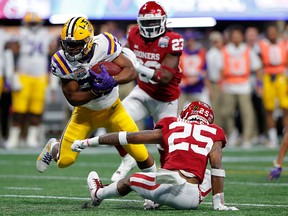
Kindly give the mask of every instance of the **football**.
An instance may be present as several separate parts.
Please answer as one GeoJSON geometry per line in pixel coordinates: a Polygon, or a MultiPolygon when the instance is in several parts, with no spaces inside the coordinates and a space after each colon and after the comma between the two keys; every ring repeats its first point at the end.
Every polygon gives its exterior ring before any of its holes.
{"type": "Polygon", "coordinates": [[[106,69],[110,76],[114,76],[118,74],[119,74],[122,69],[116,64],[112,62],[104,61],[103,62],[99,62],[90,68],[90,70],[94,71],[95,73],[99,73],[101,72],[100,65],[103,65],[106,69]]]}

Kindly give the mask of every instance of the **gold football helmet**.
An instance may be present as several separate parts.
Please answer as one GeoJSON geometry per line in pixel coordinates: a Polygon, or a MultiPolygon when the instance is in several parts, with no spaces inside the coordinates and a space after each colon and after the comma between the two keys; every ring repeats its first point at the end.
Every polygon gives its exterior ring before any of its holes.
{"type": "Polygon", "coordinates": [[[91,51],[93,42],[94,31],[93,26],[89,20],[83,17],[73,17],[65,23],[62,29],[61,38],[61,46],[68,61],[77,61],[81,59],[91,51]]]}
{"type": "Polygon", "coordinates": [[[42,19],[37,13],[33,12],[28,12],[24,15],[23,19],[23,23],[25,24],[29,24],[36,25],[41,24],[43,20],[42,19]]]}

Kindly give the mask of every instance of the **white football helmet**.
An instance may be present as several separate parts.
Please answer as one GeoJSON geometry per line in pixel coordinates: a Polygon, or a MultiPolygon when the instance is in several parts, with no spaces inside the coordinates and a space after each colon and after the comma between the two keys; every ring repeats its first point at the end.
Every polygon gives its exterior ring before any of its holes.
{"type": "Polygon", "coordinates": [[[167,17],[165,9],[158,3],[154,1],[149,1],[144,4],[140,9],[138,15],[137,22],[139,26],[140,33],[143,37],[148,38],[154,38],[159,36],[165,32],[166,30],[166,25],[167,17]]]}

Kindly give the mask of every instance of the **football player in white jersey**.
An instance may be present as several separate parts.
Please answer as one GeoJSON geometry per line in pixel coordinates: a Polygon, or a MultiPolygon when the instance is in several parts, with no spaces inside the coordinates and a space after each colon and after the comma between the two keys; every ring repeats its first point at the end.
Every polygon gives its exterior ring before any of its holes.
{"type": "Polygon", "coordinates": [[[21,130],[23,130],[27,124],[28,128],[26,140],[27,147],[38,148],[39,146],[39,138],[40,126],[44,109],[46,89],[48,85],[48,70],[49,62],[48,57],[53,51],[51,44],[51,38],[47,29],[42,26],[42,20],[40,16],[33,12],[27,12],[23,18],[23,25],[19,33],[19,37],[16,42],[17,48],[16,55],[18,55],[16,66],[16,71],[15,78],[13,83],[14,89],[12,93],[12,101],[13,113],[12,124],[6,146],[9,149],[19,147],[21,130]]]}
{"type": "Polygon", "coordinates": [[[132,175],[103,188],[102,184],[97,173],[93,170],[88,176],[87,181],[93,205],[98,206],[103,199],[120,196],[124,196],[133,190],[142,197],[149,200],[144,203],[144,208],[155,208],[161,205],[166,205],[178,209],[196,209],[206,196],[212,191],[212,200],[214,210],[239,210],[235,207],[229,207],[224,204],[224,183],[225,171],[222,166],[222,148],[224,148],[226,143],[226,136],[224,130],[213,123],[214,119],[213,111],[209,105],[200,101],[194,101],[184,108],[179,117],[165,117],[158,122],[153,130],[149,130],[132,133],[122,132],[103,135],[89,139],[75,141],[71,147],[74,151],[78,152],[87,147],[91,147],[101,144],[113,144],[117,143],[124,146],[129,142],[134,143],[142,142],[148,144],[153,144],[158,143],[158,147],[160,154],[161,168],[155,172],[151,172],[147,173],[139,172],[132,175]],[[209,159],[212,170],[206,169],[209,159]]]}
{"type": "MultiPolygon", "coordinates": [[[[67,167],[73,164],[76,160],[79,153],[71,151],[71,145],[75,139],[83,139],[89,136],[92,132],[101,127],[105,128],[110,132],[127,131],[134,132],[138,131],[137,126],[128,113],[127,113],[118,97],[118,84],[125,84],[135,79],[136,73],[132,62],[122,52],[122,46],[112,34],[105,32],[95,36],[93,27],[89,20],[83,17],[73,17],[64,24],[61,35],[61,49],[53,55],[51,61],[53,74],[60,78],[63,93],[67,100],[74,108],[71,118],[66,126],[60,139],[51,138],[46,145],[37,160],[36,165],[38,172],[45,172],[53,158],[57,163],[57,167],[62,168],[67,167]],[[102,65],[101,72],[98,74],[90,70],[91,67],[102,61],[109,61],[115,63],[122,69],[118,75],[111,77],[102,65]]],[[[156,169],[153,157],[148,152],[144,144],[140,145],[128,145],[124,148],[137,162],[139,168],[144,171],[150,171],[156,169]]]]}

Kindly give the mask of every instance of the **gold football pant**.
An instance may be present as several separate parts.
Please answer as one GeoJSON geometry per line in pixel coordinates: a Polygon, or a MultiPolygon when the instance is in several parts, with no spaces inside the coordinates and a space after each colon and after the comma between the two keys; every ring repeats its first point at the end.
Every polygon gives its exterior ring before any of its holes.
{"type": "MultiPolygon", "coordinates": [[[[138,131],[138,127],[127,112],[121,103],[120,99],[117,99],[112,106],[106,109],[99,111],[95,111],[82,107],[75,107],[70,120],[68,123],[66,128],[63,133],[60,144],[59,158],[57,163],[59,168],[64,168],[74,163],[77,158],[79,154],[78,152],[72,152],[71,147],[72,143],[76,140],[81,140],[86,138],[94,131],[98,128],[102,127],[106,128],[110,132],[117,132],[121,131],[136,132],[138,131]]],[[[148,158],[148,152],[144,144],[142,145],[136,145],[131,144],[123,146],[125,149],[136,161],[143,162],[148,158]]]]}
{"type": "Polygon", "coordinates": [[[43,113],[45,102],[45,96],[48,79],[47,75],[36,77],[24,74],[19,74],[19,78],[22,86],[22,88],[20,91],[16,91],[12,93],[12,103],[13,111],[17,113],[29,113],[27,112],[37,115],[39,115],[43,113]]]}

